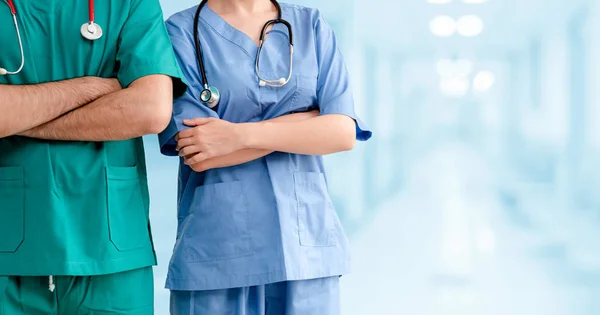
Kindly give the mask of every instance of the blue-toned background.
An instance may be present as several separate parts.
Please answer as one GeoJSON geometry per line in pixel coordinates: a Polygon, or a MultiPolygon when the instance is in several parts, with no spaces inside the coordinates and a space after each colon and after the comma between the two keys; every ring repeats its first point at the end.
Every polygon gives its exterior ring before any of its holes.
{"type": "MultiPolygon", "coordinates": [[[[295,0],[297,4],[319,7],[336,31],[353,78],[358,111],[375,130],[373,141],[359,144],[354,151],[328,157],[331,192],[352,242],[355,272],[343,278],[343,315],[411,314],[416,315],[600,315],[600,87],[600,1],[594,0],[303,0],[295,0]]],[[[168,292],[162,288],[175,236],[176,159],[159,156],[156,137],[148,137],[147,147],[152,200],[152,219],[160,266],[156,270],[157,314],[168,314],[168,292]]],[[[196,4],[191,0],[162,0],[165,17],[196,4]]]]}

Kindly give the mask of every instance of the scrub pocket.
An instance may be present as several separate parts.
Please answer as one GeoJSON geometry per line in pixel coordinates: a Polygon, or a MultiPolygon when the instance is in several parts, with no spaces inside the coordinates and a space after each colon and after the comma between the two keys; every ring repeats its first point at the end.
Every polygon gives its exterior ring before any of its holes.
{"type": "Polygon", "coordinates": [[[24,220],[25,192],[24,171],[22,167],[0,167],[0,252],[5,253],[12,253],[17,251],[24,239],[24,220]]]}
{"type": "Polygon", "coordinates": [[[114,246],[120,251],[130,251],[144,248],[150,245],[149,219],[144,200],[142,196],[142,191],[138,172],[136,167],[106,167],[108,214],[110,239],[114,246]]]}
{"type": "Polygon", "coordinates": [[[183,241],[188,263],[194,263],[233,259],[253,255],[250,234],[248,228],[248,208],[243,190],[242,182],[236,181],[201,186],[196,189],[192,206],[191,213],[186,220],[183,235],[183,241]]]}
{"type": "Polygon", "coordinates": [[[297,204],[298,223],[300,243],[302,246],[323,247],[336,245],[337,241],[335,230],[336,215],[335,210],[327,189],[324,174],[317,172],[295,172],[294,176],[297,204]]]}
{"type": "Polygon", "coordinates": [[[315,104],[317,104],[317,77],[304,76],[300,75],[296,75],[293,79],[295,79],[295,91],[291,102],[289,110],[291,112],[302,112],[307,110],[315,104]]]}

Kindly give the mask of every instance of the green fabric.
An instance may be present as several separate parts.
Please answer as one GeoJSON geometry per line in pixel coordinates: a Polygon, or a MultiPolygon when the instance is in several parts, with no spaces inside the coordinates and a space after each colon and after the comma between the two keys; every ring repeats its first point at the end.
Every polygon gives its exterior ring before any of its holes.
{"type": "Polygon", "coordinates": [[[13,276],[0,278],[0,315],[140,315],[154,315],[153,278],[152,266],[131,271],[109,275],[72,277],[68,276],[54,278],[55,288],[54,292],[49,292],[49,277],[23,277],[13,276]]]}
{"type": "MultiPolygon", "coordinates": [[[[36,276],[55,275],[93,275],[114,273],[149,266],[156,264],[149,225],[149,201],[143,143],[141,138],[103,143],[44,141],[15,136],[0,139],[0,275],[36,276]]],[[[15,2],[25,51],[25,66],[21,74],[0,77],[0,84],[34,84],[85,76],[118,77],[123,86],[127,86],[136,79],[151,74],[164,74],[176,78],[182,77],[163,20],[163,14],[158,0],[112,0],[96,1],[96,22],[104,29],[104,37],[94,42],[86,41],[80,34],[80,26],[88,20],[88,1],[72,0],[28,0],[15,2]]],[[[17,69],[20,63],[19,47],[10,12],[6,4],[0,3],[0,65],[10,71],[17,69]]],[[[175,97],[181,95],[186,88],[180,79],[176,79],[175,97]]]]}

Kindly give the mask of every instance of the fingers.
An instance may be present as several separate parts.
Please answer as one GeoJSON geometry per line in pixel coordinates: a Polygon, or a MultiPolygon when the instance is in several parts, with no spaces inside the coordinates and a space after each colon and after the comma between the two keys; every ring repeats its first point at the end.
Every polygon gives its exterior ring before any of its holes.
{"type": "Polygon", "coordinates": [[[202,148],[199,146],[195,145],[191,145],[185,147],[180,150],[179,151],[179,156],[188,158],[187,157],[192,155],[196,153],[198,153],[202,151],[202,148]]]}
{"type": "Polygon", "coordinates": [[[180,141],[185,138],[188,138],[193,136],[195,132],[194,128],[190,128],[179,132],[178,135],[178,141],[180,141]]]}
{"type": "Polygon", "coordinates": [[[210,156],[208,153],[204,152],[201,152],[185,160],[185,164],[188,165],[192,165],[203,162],[204,161],[210,158],[210,156]]]}
{"type": "Polygon", "coordinates": [[[184,138],[188,138],[198,134],[201,133],[201,128],[203,127],[198,127],[201,125],[197,125],[199,126],[192,127],[188,129],[181,131],[178,133],[179,139],[180,140],[184,138]]]}
{"type": "Polygon", "coordinates": [[[194,144],[194,142],[195,142],[193,137],[190,137],[186,138],[182,138],[177,141],[176,151],[180,151],[181,149],[194,144]]]}
{"type": "Polygon", "coordinates": [[[197,163],[189,166],[196,172],[203,172],[209,169],[203,164],[205,163],[197,163]]]}
{"type": "Polygon", "coordinates": [[[318,117],[320,113],[320,111],[318,110],[313,110],[308,113],[310,113],[312,117],[318,117]]]}
{"type": "Polygon", "coordinates": [[[184,125],[192,127],[203,125],[215,120],[218,120],[215,118],[195,118],[193,119],[185,120],[183,121],[184,125]]]}
{"type": "Polygon", "coordinates": [[[178,135],[179,139],[183,138],[192,137],[194,134],[199,128],[194,128],[197,127],[202,126],[212,122],[220,120],[217,118],[195,118],[193,119],[183,120],[183,124],[191,128],[182,131],[178,133],[178,135]]]}

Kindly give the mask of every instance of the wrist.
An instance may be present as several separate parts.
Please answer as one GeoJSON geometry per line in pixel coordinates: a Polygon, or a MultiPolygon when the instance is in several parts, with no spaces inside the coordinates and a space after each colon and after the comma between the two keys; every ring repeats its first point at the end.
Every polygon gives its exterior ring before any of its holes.
{"type": "Polygon", "coordinates": [[[266,123],[264,122],[256,122],[254,123],[244,123],[238,124],[238,131],[240,135],[241,143],[243,149],[250,149],[257,148],[258,142],[260,139],[258,135],[262,126],[266,123]]]}

